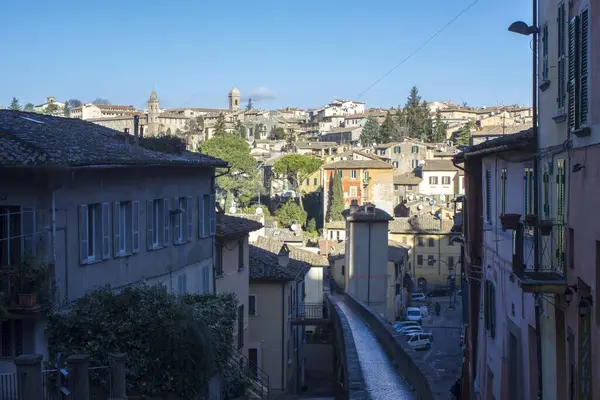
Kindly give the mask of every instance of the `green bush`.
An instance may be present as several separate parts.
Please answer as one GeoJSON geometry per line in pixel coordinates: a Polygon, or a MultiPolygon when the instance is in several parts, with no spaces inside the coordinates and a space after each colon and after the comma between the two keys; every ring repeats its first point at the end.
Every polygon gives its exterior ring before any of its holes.
{"type": "Polygon", "coordinates": [[[129,391],[142,395],[153,396],[167,393],[192,398],[204,390],[209,379],[226,363],[231,347],[237,302],[234,294],[214,295],[186,295],[179,297],[169,293],[162,286],[125,288],[117,293],[105,288],[90,292],[72,303],[68,311],[51,311],[46,331],[49,344],[49,364],[54,365],[59,351],[67,355],[87,353],[96,365],[108,365],[110,353],[127,353],[127,382],[129,391]]]}

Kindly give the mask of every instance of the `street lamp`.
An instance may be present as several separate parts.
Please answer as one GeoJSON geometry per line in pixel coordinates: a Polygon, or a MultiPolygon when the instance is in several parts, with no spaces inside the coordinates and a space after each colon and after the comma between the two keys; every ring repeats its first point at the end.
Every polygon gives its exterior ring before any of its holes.
{"type": "Polygon", "coordinates": [[[569,305],[573,299],[574,294],[577,292],[577,286],[575,285],[571,285],[573,286],[568,286],[565,290],[563,295],[564,297],[565,302],[569,305]]]}
{"type": "Polygon", "coordinates": [[[582,318],[586,317],[589,313],[592,305],[592,300],[591,298],[581,297],[579,302],[578,303],[578,311],[581,318],[582,318]]]}
{"type": "Polygon", "coordinates": [[[511,24],[508,29],[511,32],[523,35],[528,36],[535,33],[539,33],[539,28],[535,27],[536,26],[531,26],[522,21],[516,21],[511,24]]]}

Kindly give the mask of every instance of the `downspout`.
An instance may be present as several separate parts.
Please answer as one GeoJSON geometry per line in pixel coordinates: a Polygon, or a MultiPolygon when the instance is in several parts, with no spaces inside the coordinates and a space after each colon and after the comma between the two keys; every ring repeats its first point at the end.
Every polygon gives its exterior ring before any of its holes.
{"type": "Polygon", "coordinates": [[[368,225],[369,226],[369,230],[368,237],[369,237],[368,244],[368,272],[367,285],[368,283],[367,290],[367,306],[371,307],[370,306],[370,297],[371,275],[371,232],[372,224],[370,221],[368,225]]]}
{"type": "MultiPolygon", "coordinates": [[[[535,186],[534,205],[534,213],[539,220],[538,209],[539,211],[539,173],[538,175],[539,164],[537,152],[539,146],[538,135],[537,106],[537,97],[538,93],[537,82],[537,67],[538,35],[537,0],[532,0],[532,26],[535,28],[533,32],[532,53],[532,127],[536,143],[536,152],[533,165],[535,186]]],[[[536,294],[534,300],[536,301],[535,312],[537,358],[538,370],[538,387],[537,400],[543,400],[543,362],[541,350],[541,337],[540,314],[541,311],[539,294],[536,294]]],[[[534,227],[534,270],[539,271],[539,231],[536,223],[534,227]]]]}
{"type": "Polygon", "coordinates": [[[285,314],[285,305],[286,307],[285,298],[285,292],[286,284],[283,284],[282,287],[282,323],[283,321],[281,339],[282,343],[282,377],[281,388],[284,392],[285,384],[286,371],[285,367],[287,358],[285,350],[285,329],[286,325],[285,314]]]}

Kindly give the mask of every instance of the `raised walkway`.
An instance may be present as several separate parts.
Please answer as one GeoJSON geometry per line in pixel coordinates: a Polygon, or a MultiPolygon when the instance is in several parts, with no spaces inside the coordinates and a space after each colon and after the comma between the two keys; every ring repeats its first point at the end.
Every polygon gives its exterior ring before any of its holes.
{"type": "Polygon", "coordinates": [[[417,397],[410,387],[398,373],[393,364],[373,333],[358,314],[344,301],[344,297],[340,295],[334,295],[330,297],[339,307],[345,316],[352,332],[367,393],[374,400],[384,399],[405,400],[417,399],[417,397]]]}

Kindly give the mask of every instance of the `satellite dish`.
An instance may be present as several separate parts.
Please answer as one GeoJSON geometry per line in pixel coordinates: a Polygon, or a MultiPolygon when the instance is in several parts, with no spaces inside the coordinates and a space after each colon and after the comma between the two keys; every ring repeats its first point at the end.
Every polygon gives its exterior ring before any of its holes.
{"type": "Polygon", "coordinates": [[[255,212],[257,215],[261,215],[263,212],[262,208],[261,207],[257,207],[255,211],[255,212]]]}
{"type": "Polygon", "coordinates": [[[235,214],[236,212],[237,211],[235,206],[231,206],[229,209],[229,211],[231,214],[235,214]]]}
{"type": "Polygon", "coordinates": [[[417,207],[418,210],[422,210],[423,209],[423,205],[421,204],[420,203],[417,207]]]}
{"type": "Polygon", "coordinates": [[[413,199],[413,195],[409,195],[408,198],[409,201],[412,201],[413,199]]]}
{"type": "Polygon", "coordinates": [[[430,200],[428,204],[431,206],[434,206],[435,205],[435,201],[433,199],[431,200],[430,200]]]}
{"type": "Polygon", "coordinates": [[[296,231],[297,230],[297,226],[296,224],[292,224],[290,228],[292,231],[296,231]]]}

